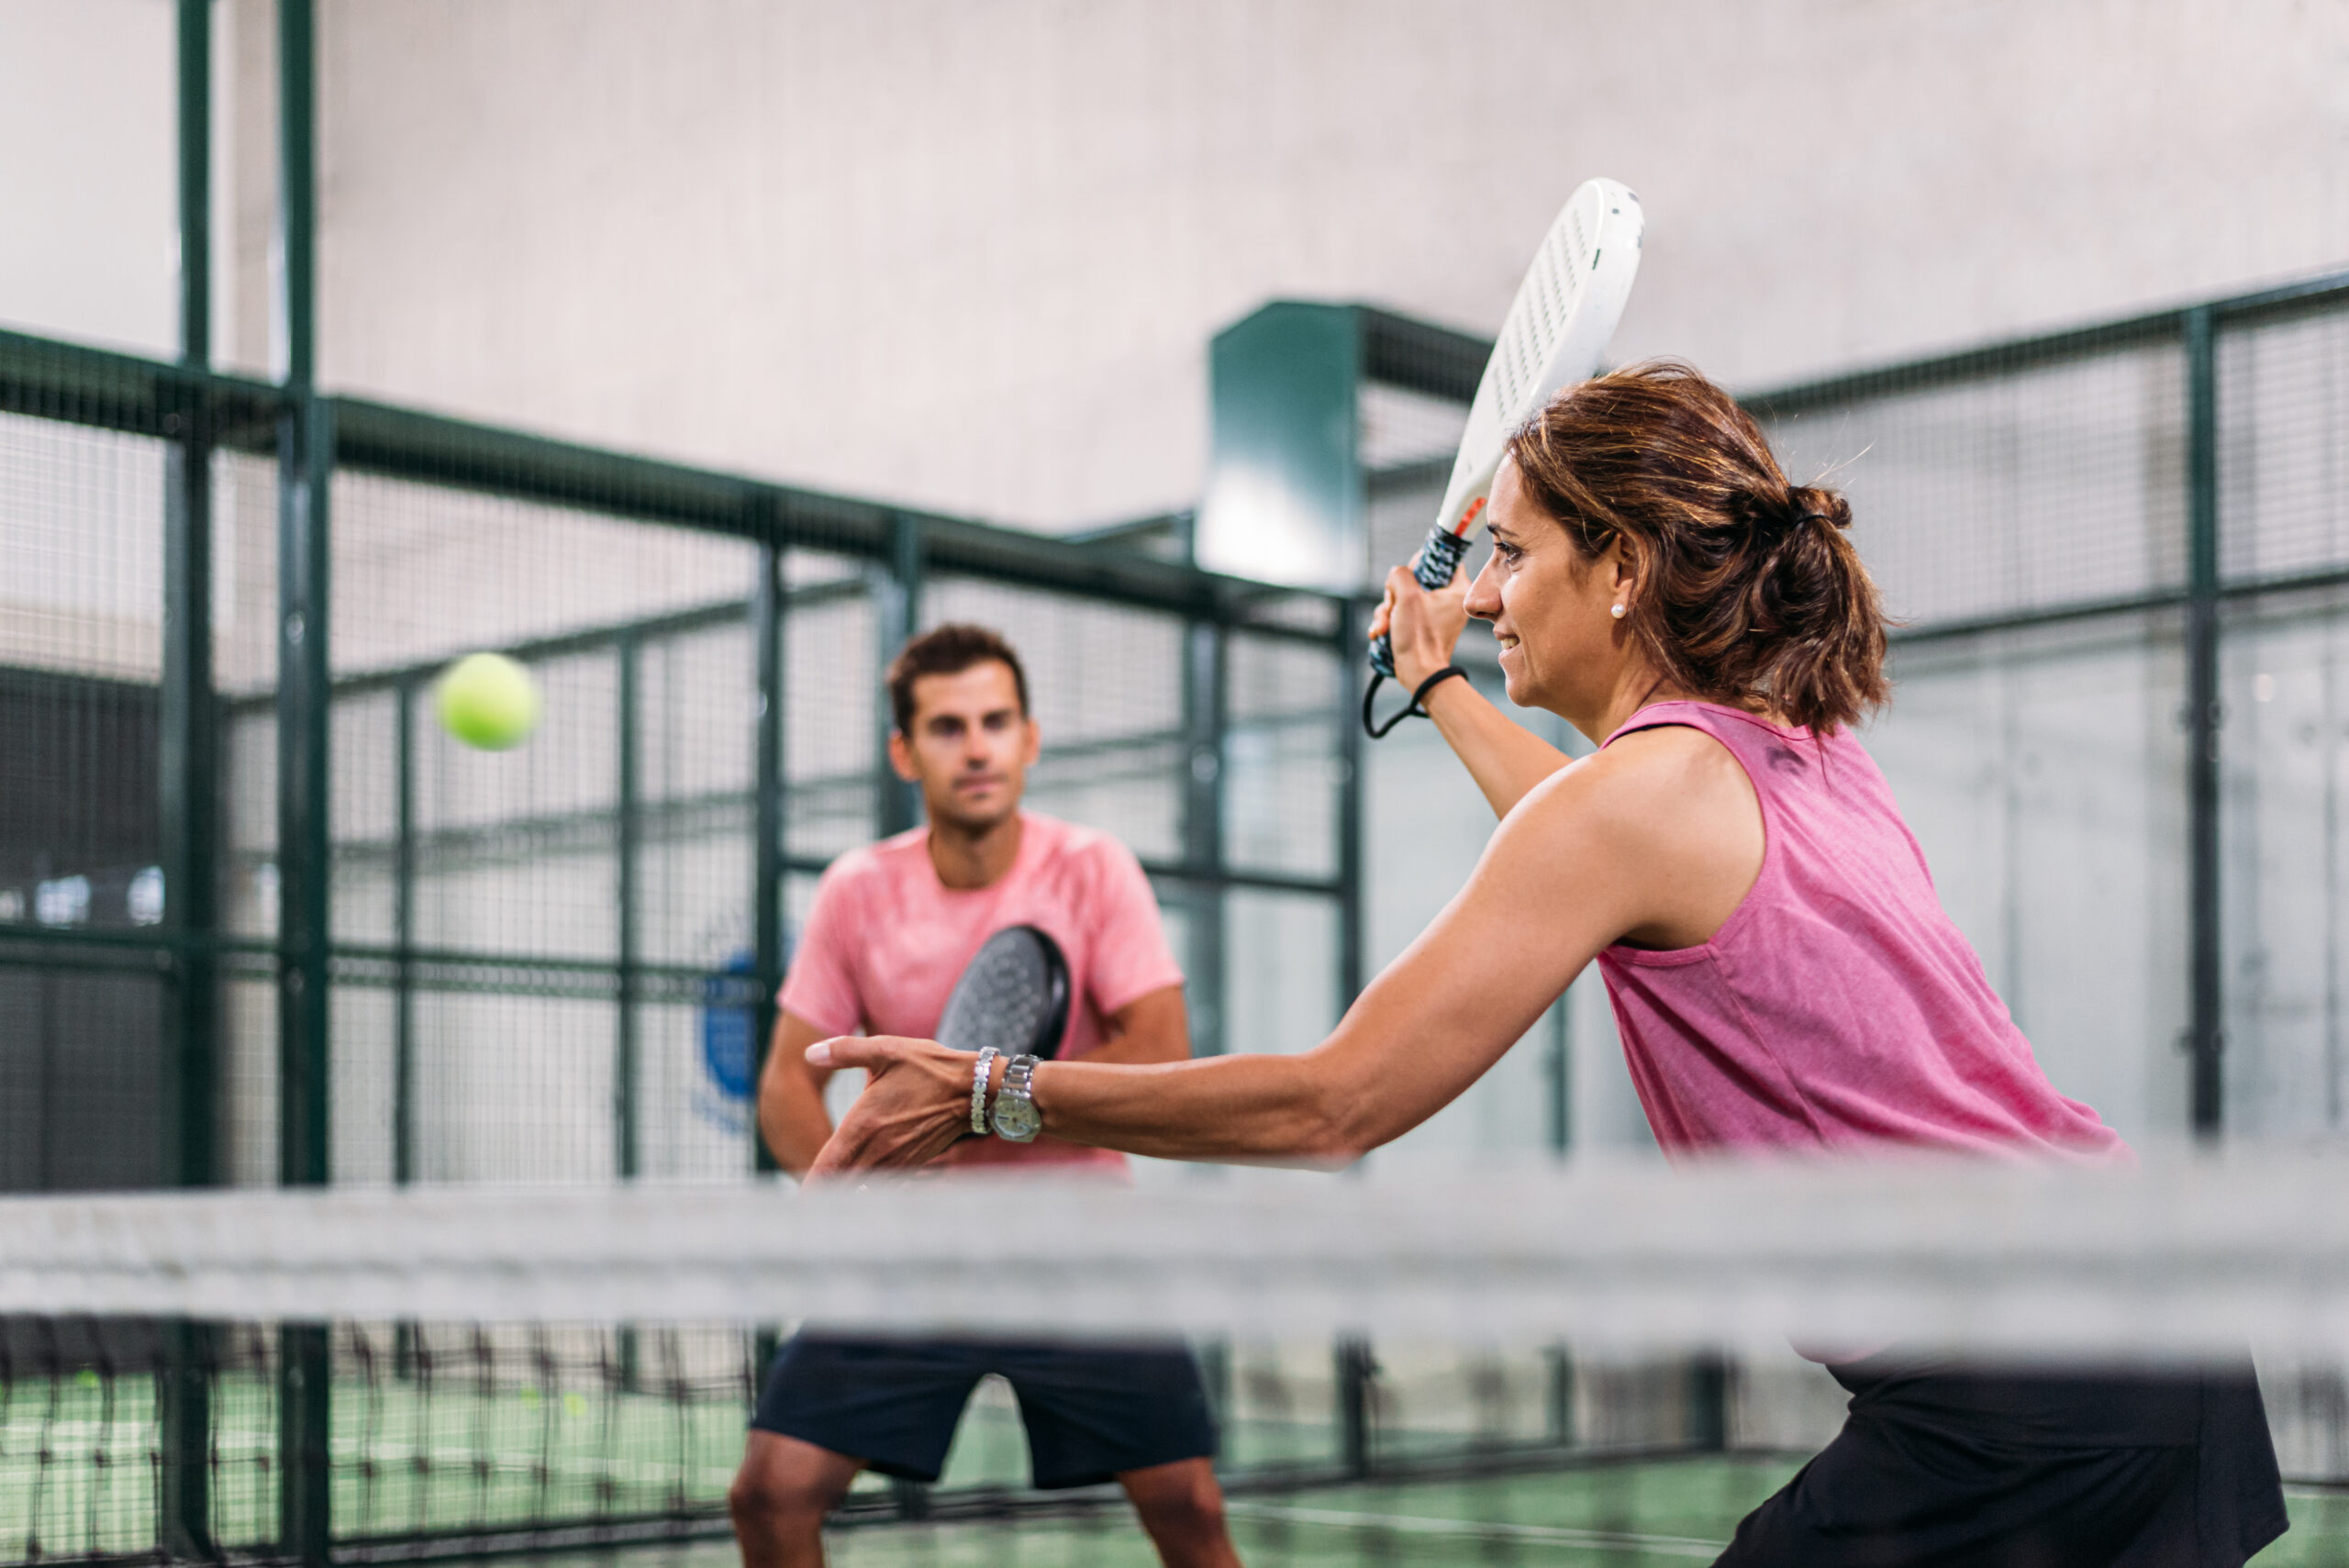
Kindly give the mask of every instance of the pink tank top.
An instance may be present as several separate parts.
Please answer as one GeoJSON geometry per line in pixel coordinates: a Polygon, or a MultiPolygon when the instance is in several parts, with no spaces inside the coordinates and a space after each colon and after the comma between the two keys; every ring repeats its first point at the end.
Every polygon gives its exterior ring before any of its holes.
{"type": "Polygon", "coordinates": [[[1723,743],[1742,766],[1757,794],[1766,834],[1762,870],[1742,901],[1707,944],[1666,952],[1614,945],[1598,956],[1634,1083],[1656,1138],[1668,1153],[1729,1149],[1852,1149],[1892,1143],[1954,1151],[2092,1160],[2127,1157],[2125,1144],[2089,1107],[2065,1097],[2049,1083],[1967,943],[1940,906],[1921,851],[1899,816],[1885,777],[1848,728],[1823,740],[1723,706],[1675,700],[1644,707],[1608,740],[1664,725],[1698,728],[1723,743]]]}

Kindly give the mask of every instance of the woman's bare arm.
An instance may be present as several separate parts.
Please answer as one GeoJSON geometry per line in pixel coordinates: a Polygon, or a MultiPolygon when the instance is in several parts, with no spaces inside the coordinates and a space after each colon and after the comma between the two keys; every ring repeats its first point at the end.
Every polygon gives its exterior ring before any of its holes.
{"type": "MultiPolygon", "coordinates": [[[[1556,773],[1503,822],[1466,885],[1422,935],[1369,986],[1324,1043],[1297,1056],[1236,1056],[1141,1068],[1052,1062],[1038,1067],[1032,1089],[1046,1127],[1057,1138],[1169,1158],[1342,1163],[1416,1126],[1459,1094],[1518,1040],[1599,950],[1629,933],[1664,947],[1703,941],[1735,907],[1761,865],[1759,809],[1738,765],[1717,742],[1690,729],[1647,732],[1556,773]]],[[[819,1064],[868,1067],[875,1077],[825,1151],[815,1171],[923,1163],[966,1131],[972,1057],[923,1041],[881,1038],[826,1040],[810,1052],[819,1064]]]]}

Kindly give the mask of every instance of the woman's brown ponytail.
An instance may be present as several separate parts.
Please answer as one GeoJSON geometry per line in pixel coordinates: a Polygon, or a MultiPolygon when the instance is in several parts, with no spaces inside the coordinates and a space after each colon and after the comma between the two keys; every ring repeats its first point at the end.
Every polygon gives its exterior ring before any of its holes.
{"type": "Polygon", "coordinates": [[[1698,697],[1738,705],[1764,702],[1798,724],[1822,733],[1856,721],[1887,698],[1885,621],[1877,592],[1847,537],[1851,510],[1842,495],[1820,487],[1789,485],[1754,422],[1726,394],[1688,365],[1655,361],[1581,384],[1554,401],[1513,435],[1508,448],[1532,498],[1563,525],[1586,558],[1620,538],[1638,576],[1626,624],[1659,669],[1698,697]]]}

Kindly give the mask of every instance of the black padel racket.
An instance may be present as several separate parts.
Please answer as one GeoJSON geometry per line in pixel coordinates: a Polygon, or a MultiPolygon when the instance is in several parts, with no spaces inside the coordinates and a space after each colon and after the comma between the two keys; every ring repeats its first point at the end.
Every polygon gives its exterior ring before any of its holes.
{"type": "Polygon", "coordinates": [[[1031,1054],[1041,1059],[1052,1059],[1060,1049],[1070,1012],[1070,982],[1067,965],[1060,946],[1049,934],[1033,926],[1016,925],[991,934],[958,979],[939,1021],[936,1039],[951,1049],[974,1052],[990,1045],[1008,1055],[1031,1054]]]}

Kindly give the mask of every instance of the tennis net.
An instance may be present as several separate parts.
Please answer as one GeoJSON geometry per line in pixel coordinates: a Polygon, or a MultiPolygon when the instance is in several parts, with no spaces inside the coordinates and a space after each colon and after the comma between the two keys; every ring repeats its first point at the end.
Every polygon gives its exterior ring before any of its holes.
{"type": "MultiPolygon", "coordinates": [[[[77,1558],[416,1559],[725,1533],[725,1497],[765,1359],[799,1324],[939,1335],[1186,1336],[1198,1350],[1226,1438],[1221,1467],[1238,1520],[1275,1534],[1382,1531],[1387,1556],[1425,1535],[1408,1512],[1330,1500],[1332,1485],[1520,1475],[1677,1454],[1781,1458],[1832,1435],[1841,1396],[1788,1343],[2065,1363],[2258,1358],[2287,1471],[2318,1482],[2348,1477],[2349,1160],[2305,1154],[2220,1163],[2180,1159],[2125,1173],[1912,1163],[1377,1171],[1351,1178],[1211,1170],[1127,1188],[1020,1178],[878,1183],[800,1193],[777,1185],[249,1192],[0,1200],[0,1564],[77,1558]]],[[[1004,1391],[983,1386],[937,1487],[861,1482],[842,1522],[1064,1514],[1103,1497],[1028,1492],[1018,1415],[1004,1391]]],[[[1497,1552],[1586,1547],[1612,1527],[1515,1523],[1472,1536],[1497,1552]]],[[[1648,1551],[1698,1555],[1708,1535],[1647,1530],[1648,1551]]]]}

